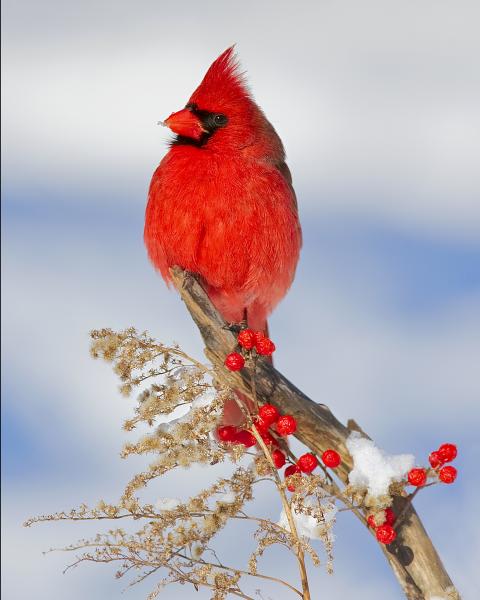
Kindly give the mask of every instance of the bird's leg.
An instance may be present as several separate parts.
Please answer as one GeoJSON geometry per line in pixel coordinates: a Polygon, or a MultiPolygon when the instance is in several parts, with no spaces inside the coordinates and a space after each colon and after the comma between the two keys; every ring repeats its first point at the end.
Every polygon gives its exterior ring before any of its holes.
{"type": "Polygon", "coordinates": [[[229,331],[237,335],[243,328],[240,323],[231,322],[226,324],[221,328],[228,331],[229,331]]]}
{"type": "Polygon", "coordinates": [[[238,335],[239,332],[248,327],[248,325],[247,308],[244,308],[243,315],[243,319],[239,322],[237,323],[233,322],[225,325],[223,328],[232,332],[238,335]]]}
{"type": "Polygon", "coordinates": [[[246,306],[244,309],[243,315],[243,319],[241,323],[242,329],[248,328],[248,314],[246,306]]]}

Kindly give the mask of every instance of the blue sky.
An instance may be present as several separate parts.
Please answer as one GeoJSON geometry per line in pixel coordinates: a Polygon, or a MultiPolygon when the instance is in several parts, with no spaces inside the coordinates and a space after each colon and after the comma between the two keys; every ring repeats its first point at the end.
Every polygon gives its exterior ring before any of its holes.
{"type": "MultiPolygon", "coordinates": [[[[110,369],[88,357],[88,331],[94,327],[135,325],[168,342],[175,339],[200,358],[203,347],[181,303],[148,264],[142,240],[145,197],[151,173],[165,151],[167,134],[154,123],[182,106],[212,60],[234,40],[257,99],[278,130],[286,146],[300,204],[305,241],[295,285],[270,320],[280,369],[313,399],[328,404],[342,421],[353,416],[387,452],[413,452],[421,461],[443,441],[459,442],[458,483],[424,492],[416,505],[451,575],[466,599],[477,597],[478,519],[474,519],[479,488],[472,475],[478,460],[480,317],[480,193],[479,168],[480,92],[476,6],[469,2],[381,3],[276,3],[272,27],[273,3],[244,3],[245,11],[227,3],[171,3],[55,2],[4,2],[3,302],[2,327],[3,359],[3,535],[6,549],[2,589],[7,599],[117,598],[123,587],[104,566],[84,566],[62,577],[68,555],[41,555],[45,549],[66,544],[96,529],[76,524],[43,525],[26,531],[19,526],[27,516],[120,496],[123,484],[141,463],[117,458],[125,436],[119,428],[133,406],[118,396],[110,369]]],[[[311,570],[321,597],[402,598],[379,550],[353,518],[342,516],[337,526],[335,576],[311,570]]],[[[182,475],[170,477],[154,494],[171,496],[189,493],[182,475]]],[[[205,471],[189,472],[189,485],[201,485],[205,471]]],[[[149,587],[127,591],[123,598],[144,598],[149,587]]],[[[268,496],[259,495],[258,506],[276,512],[268,496]]],[[[279,557],[274,554],[265,567],[274,569],[279,557]]],[[[238,549],[246,551],[247,534],[238,549]]],[[[164,598],[176,597],[173,587],[164,598]]]]}

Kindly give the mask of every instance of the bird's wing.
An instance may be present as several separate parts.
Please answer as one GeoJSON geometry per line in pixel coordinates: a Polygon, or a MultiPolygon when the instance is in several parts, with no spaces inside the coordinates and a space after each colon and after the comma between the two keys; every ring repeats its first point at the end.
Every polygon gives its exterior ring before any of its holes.
{"type": "Polygon", "coordinates": [[[295,213],[298,213],[298,204],[296,194],[292,182],[292,177],[291,172],[286,162],[282,161],[283,162],[276,163],[275,166],[282,176],[287,183],[291,191],[293,199],[293,206],[295,213]]]}

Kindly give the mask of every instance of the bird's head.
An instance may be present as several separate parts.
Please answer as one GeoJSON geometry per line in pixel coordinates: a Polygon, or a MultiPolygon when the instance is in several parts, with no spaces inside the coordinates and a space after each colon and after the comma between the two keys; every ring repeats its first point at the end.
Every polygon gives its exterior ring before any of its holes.
{"type": "MultiPolygon", "coordinates": [[[[246,85],[244,76],[240,71],[233,46],[223,52],[213,63],[183,109],[170,115],[163,123],[178,135],[172,144],[189,144],[201,147],[217,148],[221,150],[232,149],[236,150],[256,146],[272,146],[271,150],[283,153],[281,143],[274,130],[252,98],[246,85]]],[[[263,147],[264,152],[269,150],[263,147]]]]}

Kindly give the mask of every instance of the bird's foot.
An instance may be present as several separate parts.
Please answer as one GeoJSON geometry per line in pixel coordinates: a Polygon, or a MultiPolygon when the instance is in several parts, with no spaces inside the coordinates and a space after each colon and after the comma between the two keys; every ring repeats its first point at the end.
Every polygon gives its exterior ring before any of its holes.
{"type": "Polygon", "coordinates": [[[223,325],[223,329],[227,330],[233,333],[238,335],[239,332],[246,328],[247,328],[248,325],[246,321],[242,320],[241,322],[237,323],[234,322],[223,325]]]}

